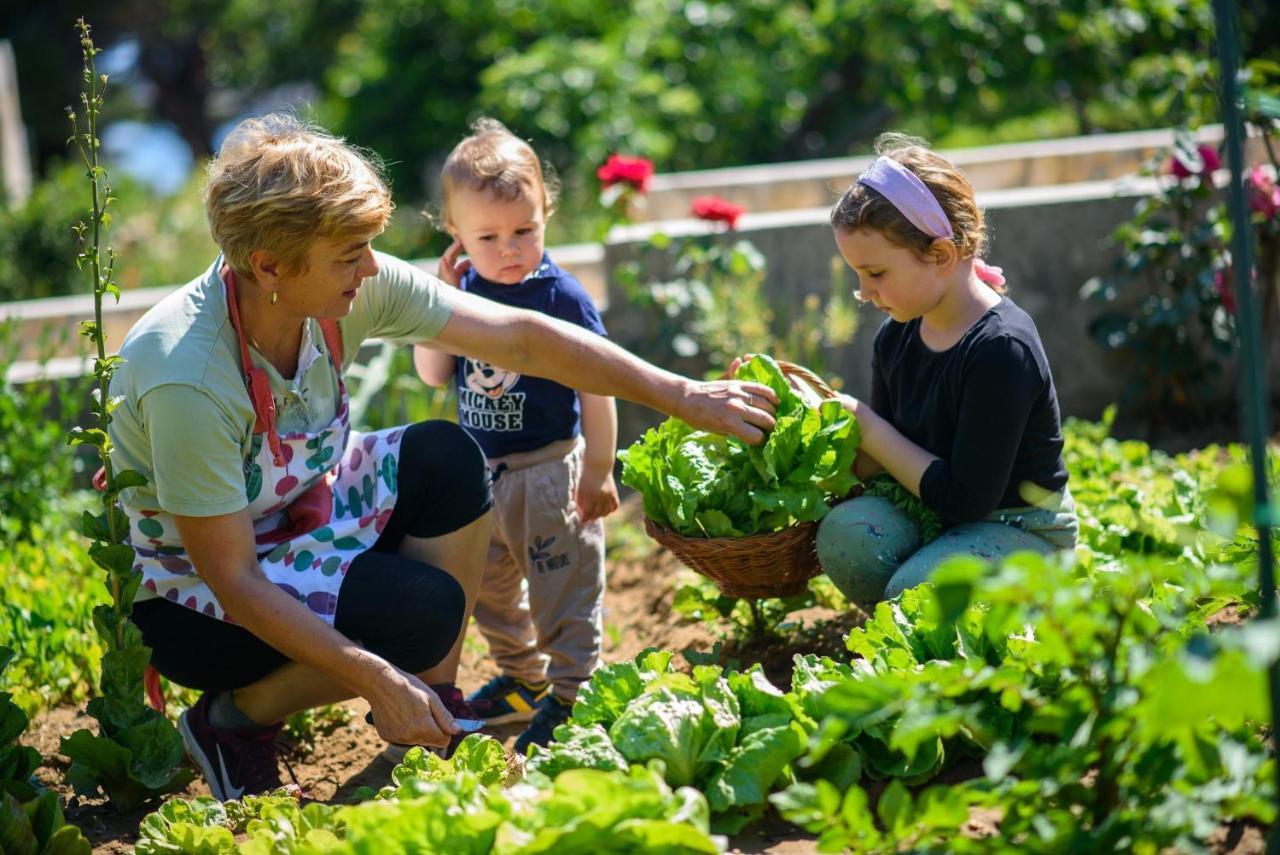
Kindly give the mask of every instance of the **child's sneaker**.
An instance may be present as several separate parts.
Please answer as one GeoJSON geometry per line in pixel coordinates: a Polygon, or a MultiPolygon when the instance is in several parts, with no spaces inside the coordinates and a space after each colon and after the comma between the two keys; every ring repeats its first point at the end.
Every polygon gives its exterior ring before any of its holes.
{"type": "Polygon", "coordinates": [[[503,674],[492,679],[468,698],[477,718],[483,720],[490,726],[529,721],[535,716],[539,702],[546,696],[549,686],[547,682],[534,685],[503,674]]]}
{"type": "Polygon", "coordinates": [[[553,693],[547,693],[539,703],[537,711],[528,727],[516,740],[514,750],[517,755],[525,755],[529,745],[534,744],[545,747],[552,741],[555,728],[569,719],[573,708],[573,703],[563,699],[553,693]]]}
{"type": "Polygon", "coordinates": [[[213,693],[204,693],[195,704],[179,717],[178,726],[187,753],[202,774],[212,793],[221,802],[269,792],[283,786],[277,762],[278,750],[276,739],[283,725],[251,731],[214,728],[209,719],[209,708],[213,693]]]}

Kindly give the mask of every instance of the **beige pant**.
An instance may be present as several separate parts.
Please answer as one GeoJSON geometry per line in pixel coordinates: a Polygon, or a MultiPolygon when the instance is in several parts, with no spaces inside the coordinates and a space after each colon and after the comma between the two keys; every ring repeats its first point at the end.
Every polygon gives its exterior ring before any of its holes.
{"type": "Polygon", "coordinates": [[[553,443],[538,450],[489,460],[494,473],[494,528],[486,569],[473,615],[502,673],[534,684],[548,678],[556,695],[572,702],[578,688],[600,664],[604,583],[604,531],[602,519],[580,524],[575,498],[585,445],[581,438],[553,443]]]}

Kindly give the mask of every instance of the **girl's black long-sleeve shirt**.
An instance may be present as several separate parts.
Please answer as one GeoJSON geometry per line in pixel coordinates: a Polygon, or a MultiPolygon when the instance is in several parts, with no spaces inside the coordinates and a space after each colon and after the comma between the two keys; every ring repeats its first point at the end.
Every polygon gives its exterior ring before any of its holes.
{"type": "Polygon", "coordinates": [[[1033,504],[1045,491],[1057,492],[1067,484],[1058,400],[1047,358],[1032,318],[1006,296],[975,323],[953,347],[939,353],[928,348],[919,337],[920,319],[901,324],[888,318],[875,336],[870,406],[909,440],[939,458],[924,471],[920,486],[922,502],[949,522],[977,521],[998,509],[1033,504]]]}

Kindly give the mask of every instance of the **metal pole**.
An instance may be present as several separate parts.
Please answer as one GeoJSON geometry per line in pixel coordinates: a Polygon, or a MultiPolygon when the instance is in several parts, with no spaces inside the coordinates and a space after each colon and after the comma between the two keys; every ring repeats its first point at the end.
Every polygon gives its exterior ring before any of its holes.
{"type": "MultiPolygon", "coordinates": [[[[1222,89],[1221,97],[1228,161],[1230,169],[1229,205],[1232,221],[1232,256],[1237,304],[1237,329],[1240,342],[1241,374],[1241,412],[1249,443],[1254,485],[1255,522],[1259,538],[1259,570],[1262,619],[1275,616],[1276,599],[1271,530],[1276,521],[1269,501],[1266,465],[1266,442],[1269,431],[1269,398],[1265,360],[1261,345],[1261,323],[1253,283],[1253,233],[1245,196],[1241,96],[1238,84],[1240,53],[1235,0],[1214,0],[1218,51],[1222,89]]],[[[1280,663],[1274,663],[1267,669],[1273,728],[1280,720],[1280,663]]],[[[1280,828],[1270,834],[1268,853],[1280,853],[1280,828]]],[[[1280,763],[1276,763],[1277,799],[1280,803],[1280,763]]]]}

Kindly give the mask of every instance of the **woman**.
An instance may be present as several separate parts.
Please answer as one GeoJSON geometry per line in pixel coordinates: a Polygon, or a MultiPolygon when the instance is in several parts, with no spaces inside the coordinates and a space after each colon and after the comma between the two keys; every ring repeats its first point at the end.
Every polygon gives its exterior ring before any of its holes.
{"type": "Polygon", "coordinates": [[[691,381],[662,371],[591,333],[535,313],[511,309],[452,290],[410,265],[371,249],[393,210],[389,192],[375,165],[348,145],[287,115],[241,122],[211,164],[205,198],[212,234],[222,253],[205,274],[163,300],[132,328],[120,350],[125,362],[113,379],[112,394],[122,399],[111,426],[114,468],[139,470],[148,482],[122,494],[143,581],[133,614],[161,674],[204,693],[179,722],[187,749],[220,800],[266,791],[280,784],[273,738],[289,713],[357,696],[368,699],[379,734],[390,742],[445,747],[459,731],[453,717],[470,715],[453,682],[489,539],[491,498],[485,459],[474,441],[452,423],[429,422],[360,436],[351,430],[342,373],[366,338],[419,343],[557,381],[589,393],[622,396],[710,429],[757,442],[772,425],[773,392],[760,384],[691,381]]]}

